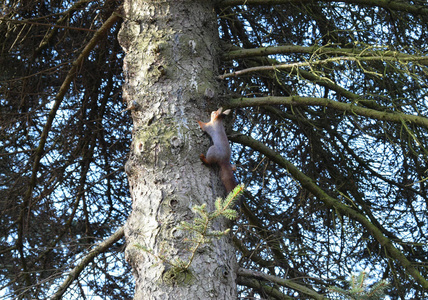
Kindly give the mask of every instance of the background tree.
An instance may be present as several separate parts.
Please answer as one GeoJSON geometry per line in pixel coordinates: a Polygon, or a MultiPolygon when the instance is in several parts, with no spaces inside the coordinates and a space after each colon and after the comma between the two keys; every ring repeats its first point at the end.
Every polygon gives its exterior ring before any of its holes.
{"type": "MultiPolygon", "coordinates": [[[[123,54],[116,38],[120,25],[120,18],[111,14],[119,7],[117,2],[77,1],[2,1],[0,22],[1,42],[0,71],[1,113],[1,170],[0,224],[1,240],[0,297],[38,299],[47,299],[92,246],[110,235],[123,225],[130,211],[129,190],[123,168],[130,142],[130,119],[119,111],[125,108],[121,99],[121,75],[123,54]]],[[[125,299],[134,292],[129,267],[124,261],[121,249],[123,242],[119,242],[116,246],[98,255],[74,283],[74,288],[68,292],[70,298],[81,298],[85,295],[96,294],[125,299]]]]}
{"type": "MultiPolygon", "coordinates": [[[[332,284],[347,290],[347,276],[355,270],[368,268],[376,280],[384,279],[391,283],[385,293],[394,298],[425,298],[427,291],[427,162],[428,114],[427,81],[427,41],[428,7],[425,1],[366,1],[227,0],[215,2],[221,48],[218,52],[219,82],[227,85],[227,92],[208,99],[195,90],[193,109],[188,110],[191,129],[197,135],[193,118],[207,120],[209,111],[219,105],[234,109],[233,159],[238,165],[237,178],[248,187],[242,200],[241,217],[234,227],[234,238],[239,266],[237,279],[239,296],[266,298],[322,298],[332,284]]],[[[116,39],[124,14],[114,12],[121,3],[114,1],[17,1],[3,1],[0,23],[1,49],[0,63],[1,187],[1,295],[10,298],[45,298],[55,293],[67,275],[93,245],[117,232],[106,243],[94,248],[84,270],[74,268],[72,287],[64,290],[71,297],[98,295],[112,299],[132,297],[133,287],[129,266],[124,263],[122,241],[115,243],[122,235],[122,226],[129,214],[131,202],[123,167],[130,144],[131,121],[121,100],[122,64],[123,53],[116,39]]],[[[200,145],[185,158],[200,170],[211,171],[199,164],[198,155],[208,144],[200,145]]],[[[134,28],[137,33],[146,31],[150,18],[134,28]]],[[[153,15],[153,22],[169,23],[153,15]]],[[[219,184],[214,193],[222,193],[219,184]]],[[[190,82],[183,78],[183,87],[190,82]]],[[[199,139],[207,140],[200,132],[199,139]]]]}

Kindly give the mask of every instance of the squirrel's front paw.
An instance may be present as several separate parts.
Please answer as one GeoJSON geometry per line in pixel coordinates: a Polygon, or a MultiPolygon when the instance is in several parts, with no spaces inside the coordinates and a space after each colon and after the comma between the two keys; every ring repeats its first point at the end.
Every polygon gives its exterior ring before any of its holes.
{"type": "Polygon", "coordinates": [[[208,164],[209,164],[204,154],[200,154],[200,159],[203,163],[208,164]]]}

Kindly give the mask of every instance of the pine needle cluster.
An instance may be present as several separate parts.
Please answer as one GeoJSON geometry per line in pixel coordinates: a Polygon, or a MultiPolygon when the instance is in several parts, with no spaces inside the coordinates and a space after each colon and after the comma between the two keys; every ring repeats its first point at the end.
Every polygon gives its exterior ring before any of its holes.
{"type": "Polygon", "coordinates": [[[346,290],[339,287],[332,286],[328,288],[331,292],[336,293],[338,297],[335,299],[367,300],[376,300],[383,299],[385,295],[385,290],[389,285],[386,280],[381,280],[375,283],[370,287],[365,283],[367,276],[367,272],[363,271],[356,275],[354,273],[349,281],[350,290],[346,290]]]}
{"type": "Polygon", "coordinates": [[[207,210],[207,204],[197,205],[193,206],[193,210],[199,215],[190,223],[183,221],[180,226],[179,229],[190,233],[191,238],[187,241],[192,245],[189,250],[191,254],[187,263],[183,266],[184,270],[189,268],[193,260],[198,249],[203,245],[211,242],[213,238],[220,238],[228,234],[230,230],[230,227],[223,231],[211,230],[213,222],[220,217],[224,217],[230,220],[233,220],[237,218],[237,211],[232,208],[236,201],[243,192],[244,190],[244,185],[242,184],[236,186],[234,189],[225,199],[219,198],[215,201],[215,209],[212,213],[207,210]]]}
{"type": "Polygon", "coordinates": [[[172,266],[173,272],[179,274],[187,273],[195,257],[197,252],[200,247],[211,242],[213,238],[220,238],[228,234],[230,230],[230,227],[223,231],[216,230],[212,230],[213,222],[220,217],[224,217],[230,220],[237,219],[237,211],[232,208],[241,194],[244,192],[244,185],[242,184],[236,186],[234,189],[225,199],[219,198],[215,201],[215,209],[213,212],[209,212],[207,208],[207,204],[197,205],[193,206],[192,208],[198,216],[196,216],[192,223],[182,221],[178,229],[188,233],[190,237],[185,240],[191,245],[188,249],[190,253],[189,258],[185,260],[178,258],[173,261],[164,254],[155,254],[154,251],[142,245],[138,244],[134,245],[139,249],[149,253],[154,256],[160,261],[172,266]]]}

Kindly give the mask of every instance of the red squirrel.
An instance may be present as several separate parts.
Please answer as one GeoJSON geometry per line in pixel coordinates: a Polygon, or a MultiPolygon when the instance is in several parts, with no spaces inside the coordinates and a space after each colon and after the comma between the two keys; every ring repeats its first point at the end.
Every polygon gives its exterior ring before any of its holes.
{"type": "Polygon", "coordinates": [[[229,193],[234,189],[237,184],[235,180],[233,172],[236,168],[230,164],[231,150],[222,121],[223,117],[230,113],[230,109],[224,111],[221,107],[218,110],[211,113],[211,118],[210,122],[206,123],[199,121],[198,122],[202,130],[208,133],[212,139],[213,145],[207,150],[207,155],[201,154],[200,158],[202,162],[208,165],[215,163],[219,165],[220,169],[220,177],[226,189],[227,193],[229,193]]]}

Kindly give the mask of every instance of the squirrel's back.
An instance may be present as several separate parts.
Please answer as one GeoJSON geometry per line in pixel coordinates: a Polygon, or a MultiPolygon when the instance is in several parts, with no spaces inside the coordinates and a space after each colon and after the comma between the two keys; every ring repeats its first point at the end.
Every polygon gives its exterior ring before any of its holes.
{"type": "Polygon", "coordinates": [[[222,107],[211,113],[211,118],[210,122],[206,123],[199,121],[198,122],[202,130],[203,130],[209,134],[212,140],[213,144],[207,151],[207,155],[201,154],[200,158],[204,163],[209,165],[215,163],[220,166],[220,177],[228,193],[232,191],[237,184],[236,183],[233,172],[234,169],[230,163],[231,151],[230,147],[222,121],[222,117],[230,112],[230,110],[222,111],[222,107]]]}

